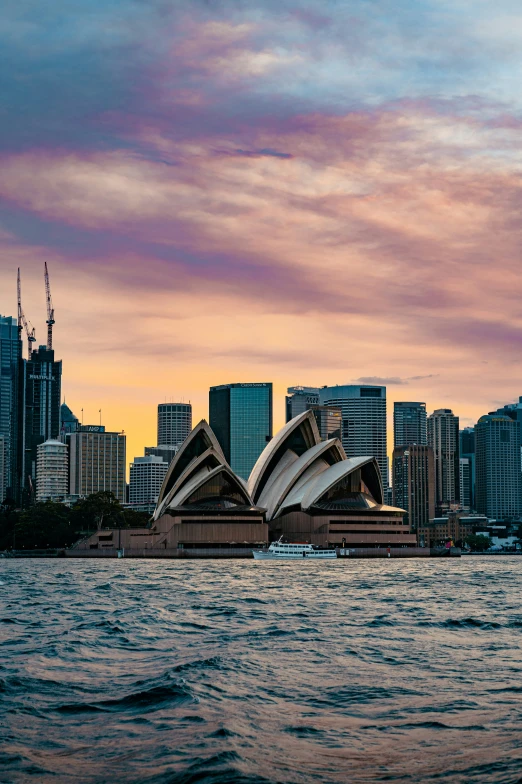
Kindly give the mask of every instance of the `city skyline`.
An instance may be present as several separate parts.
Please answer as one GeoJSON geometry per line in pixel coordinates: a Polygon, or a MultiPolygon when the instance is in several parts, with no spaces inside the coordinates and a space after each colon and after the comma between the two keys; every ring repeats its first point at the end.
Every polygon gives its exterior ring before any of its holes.
{"type": "MultiPolygon", "coordinates": [[[[210,374],[207,381],[201,374],[202,387],[196,392],[168,390],[163,394],[157,394],[153,388],[147,390],[146,399],[131,408],[126,406],[125,401],[109,398],[91,399],[88,408],[82,401],[82,397],[89,399],[92,385],[86,384],[86,393],[83,397],[78,384],[65,367],[62,382],[62,397],[73,412],[83,424],[100,425],[100,414],[107,430],[125,433],[127,441],[127,477],[130,464],[134,457],[143,456],[145,447],[157,440],[157,405],[173,404],[192,405],[194,423],[204,419],[209,421],[208,397],[210,387],[215,385],[210,374]],[[77,396],[74,402],[67,390],[78,389],[77,396]]],[[[422,387],[398,382],[398,377],[368,376],[343,382],[328,384],[322,378],[315,384],[308,383],[310,377],[317,377],[317,371],[310,369],[304,384],[283,377],[277,382],[273,382],[274,396],[273,416],[274,432],[282,428],[286,419],[286,401],[289,385],[313,387],[320,389],[324,387],[352,385],[376,385],[380,382],[386,387],[387,407],[387,455],[392,458],[394,439],[394,403],[415,399],[414,391],[422,387]]],[[[492,400],[489,408],[480,409],[476,418],[458,413],[461,429],[474,425],[484,415],[510,403],[518,403],[518,395],[514,395],[512,400],[507,401],[498,397],[492,400]]],[[[45,343],[45,303],[41,297],[38,321],[32,320],[32,324],[40,328],[33,346],[34,350],[45,343]]],[[[62,358],[61,346],[64,341],[61,326],[61,308],[59,304],[54,336],[55,354],[58,361],[62,358]]],[[[257,377],[245,378],[243,372],[232,373],[233,381],[224,380],[220,383],[260,383],[257,377]]],[[[427,413],[431,413],[438,408],[425,397],[427,413]]],[[[0,300],[0,316],[17,318],[14,313],[2,312],[2,304],[0,300]]],[[[26,354],[26,338],[23,332],[22,339],[24,358],[26,354]]],[[[37,280],[35,288],[42,290],[41,280],[37,280]]],[[[227,379],[220,371],[219,376],[223,379],[227,379]]],[[[54,289],[56,275],[52,281],[54,289]]],[[[411,379],[418,383],[423,380],[411,379]]]]}
{"type": "Polygon", "coordinates": [[[396,5],[393,14],[375,15],[369,3],[267,2],[258,7],[229,2],[192,4],[188,15],[179,4],[79,3],[73,11],[30,1],[21,8],[9,3],[2,47],[8,68],[24,82],[6,80],[3,96],[10,120],[1,126],[0,312],[16,315],[16,268],[22,267],[25,311],[45,343],[45,303],[41,276],[44,260],[50,266],[56,315],[55,348],[66,369],[65,398],[75,411],[103,412],[107,426],[136,432],[132,454],[154,440],[154,405],[173,394],[192,400],[195,421],[205,415],[208,386],[270,378],[274,384],[274,428],[284,424],[283,396],[286,386],[359,383],[374,376],[388,388],[388,405],[399,399],[425,400],[430,410],[450,406],[466,425],[518,395],[522,380],[518,353],[522,335],[519,318],[519,130],[521,105],[516,66],[522,33],[513,18],[513,4],[424,2],[396,5]]]}

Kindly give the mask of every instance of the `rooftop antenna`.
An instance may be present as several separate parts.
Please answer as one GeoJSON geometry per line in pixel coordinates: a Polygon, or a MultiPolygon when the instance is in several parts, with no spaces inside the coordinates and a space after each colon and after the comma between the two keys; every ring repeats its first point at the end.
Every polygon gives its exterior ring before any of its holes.
{"type": "Polygon", "coordinates": [[[21,279],[20,268],[18,268],[17,281],[18,316],[18,328],[19,338],[21,339],[22,330],[25,329],[28,342],[28,360],[31,361],[32,351],[32,345],[36,340],[34,327],[30,323],[28,323],[22,308],[21,299],[21,279]]]}
{"type": "Polygon", "coordinates": [[[47,349],[51,351],[53,347],[52,342],[52,330],[55,323],[54,315],[54,311],[51,294],[48,270],[46,261],[44,263],[44,274],[47,309],[47,319],[46,323],[48,328],[47,331],[47,349]]]}

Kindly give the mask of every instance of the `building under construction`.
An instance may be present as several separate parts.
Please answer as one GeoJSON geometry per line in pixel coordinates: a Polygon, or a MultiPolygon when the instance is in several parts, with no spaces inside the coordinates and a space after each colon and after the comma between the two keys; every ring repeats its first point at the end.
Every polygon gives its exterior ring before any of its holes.
{"type": "Polygon", "coordinates": [[[21,341],[24,331],[27,342],[27,359],[20,356],[16,381],[16,420],[13,424],[14,441],[16,454],[16,467],[12,491],[15,502],[25,505],[34,500],[36,484],[36,461],[38,445],[50,439],[57,439],[60,435],[60,414],[62,361],[55,361],[53,346],[54,307],[52,301],[47,267],[45,263],[44,278],[47,307],[47,342],[35,350],[34,345],[36,341],[35,330],[26,318],[22,305],[20,269],[18,273],[18,333],[21,341]]]}

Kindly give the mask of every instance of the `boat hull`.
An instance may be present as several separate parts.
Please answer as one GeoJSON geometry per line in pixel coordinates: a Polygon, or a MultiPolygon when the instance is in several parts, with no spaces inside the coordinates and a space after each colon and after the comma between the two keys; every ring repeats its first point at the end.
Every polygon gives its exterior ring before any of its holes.
{"type": "Polygon", "coordinates": [[[259,560],[269,560],[273,561],[278,560],[302,560],[306,559],[311,560],[329,560],[337,558],[337,554],[335,550],[322,551],[306,551],[291,553],[278,554],[267,551],[255,551],[254,549],[253,554],[254,559],[259,560]]]}

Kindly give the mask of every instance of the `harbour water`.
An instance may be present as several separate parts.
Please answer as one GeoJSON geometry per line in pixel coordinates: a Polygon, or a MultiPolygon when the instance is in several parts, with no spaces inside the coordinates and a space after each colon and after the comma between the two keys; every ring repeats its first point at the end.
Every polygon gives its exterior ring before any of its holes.
{"type": "Polygon", "coordinates": [[[522,782],[522,558],[471,558],[316,562],[77,560],[2,560],[0,568],[0,783],[39,782],[178,784],[283,784],[317,782],[522,782]]]}

